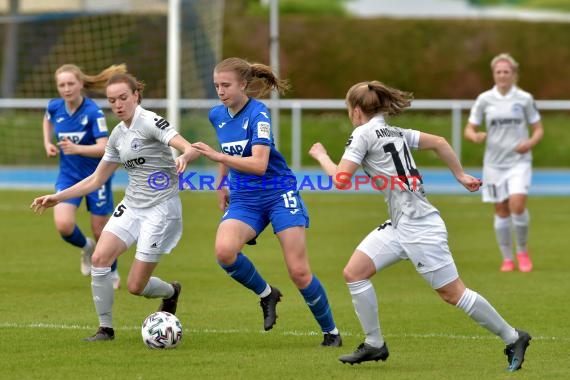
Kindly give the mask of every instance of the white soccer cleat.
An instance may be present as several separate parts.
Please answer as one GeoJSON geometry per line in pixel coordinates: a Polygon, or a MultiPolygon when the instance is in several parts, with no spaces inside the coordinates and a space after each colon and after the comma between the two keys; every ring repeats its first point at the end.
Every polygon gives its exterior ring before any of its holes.
{"type": "Polygon", "coordinates": [[[113,288],[114,290],[118,290],[120,288],[121,280],[118,270],[116,270],[111,272],[111,276],[113,283],[113,288]]]}
{"type": "Polygon", "coordinates": [[[80,268],[81,274],[88,277],[91,273],[91,257],[94,251],[96,243],[93,239],[87,237],[87,242],[86,246],[82,249],[81,253],[80,268]]]}

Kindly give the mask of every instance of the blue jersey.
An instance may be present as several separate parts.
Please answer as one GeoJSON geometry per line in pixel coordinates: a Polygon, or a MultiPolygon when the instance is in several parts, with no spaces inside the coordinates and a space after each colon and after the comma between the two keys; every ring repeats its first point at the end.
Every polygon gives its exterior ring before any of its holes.
{"type": "Polygon", "coordinates": [[[236,115],[232,116],[224,105],[215,106],[210,110],[209,119],[216,132],[221,149],[224,154],[235,156],[248,157],[252,155],[252,146],[257,145],[264,145],[270,147],[270,152],[267,170],[263,176],[253,175],[229,167],[230,176],[229,183],[222,182],[222,185],[229,185],[233,196],[244,192],[249,196],[262,190],[281,192],[285,189],[296,189],[295,178],[284,158],[276,149],[271,126],[271,121],[268,109],[262,102],[250,98],[246,104],[236,115]]]}
{"type": "MultiPolygon", "coordinates": [[[[103,112],[97,104],[91,99],[84,97],[82,104],[73,114],[69,114],[64,100],[60,98],[50,100],[47,107],[46,113],[46,117],[54,127],[54,134],[58,142],[64,139],[70,139],[73,143],[83,145],[91,145],[95,144],[97,139],[108,136],[108,132],[105,117],[103,112]]],[[[60,150],[60,170],[58,182],[64,177],[79,181],[92,174],[100,161],[100,158],[77,155],[66,155],[60,150]]]]}

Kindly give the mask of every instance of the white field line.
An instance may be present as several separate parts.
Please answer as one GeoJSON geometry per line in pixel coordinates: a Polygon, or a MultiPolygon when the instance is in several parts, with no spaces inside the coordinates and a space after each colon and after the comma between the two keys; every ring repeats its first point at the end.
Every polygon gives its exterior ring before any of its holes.
{"type": "MultiPolygon", "coordinates": [[[[262,330],[236,329],[189,329],[185,328],[184,331],[191,334],[268,334],[288,336],[319,336],[323,333],[315,331],[301,331],[295,330],[278,332],[276,331],[266,332],[262,330]]],[[[436,333],[414,334],[383,334],[388,338],[402,338],[431,339],[435,338],[457,340],[493,340],[498,339],[491,334],[474,336],[436,333]]],[[[7,328],[30,329],[47,329],[80,330],[95,330],[97,326],[38,323],[24,324],[14,323],[0,323],[0,329],[7,328]]],[[[532,340],[557,341],[570,341],[570,337],[566,336],[561,337],[547,336],[533,336],[532,340]]],[[[114,328],[116,330],[139,330],[141,326],[122,326],[114,328]]],[[[346,331],[341,331],[342,336],[359,336],[363,334],[359,332],[355,333],[346,331]]]]}

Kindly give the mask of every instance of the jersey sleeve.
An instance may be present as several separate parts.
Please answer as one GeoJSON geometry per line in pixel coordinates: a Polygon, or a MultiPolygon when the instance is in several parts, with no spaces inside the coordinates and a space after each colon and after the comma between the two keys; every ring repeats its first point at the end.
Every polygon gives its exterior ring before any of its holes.
{"type": "Polygon", "coordinates": [[[251,137],[251,145],[263,145],[270,146],[273,140],[273,135],[271,125],[271,120],[267,111],[258,111],[252,119],[250,127],[252,132],[251,137]]]}
{"type": "Polygon", "coordinates": [[[46,106],[45,115],[44,115],[47,120],[51,122],[51,118],[53,113],[55,110],[56,106],[55,101],[57,99],[51,99],[46,106]]]}
{"type": "Polygon", "coordinates": [[[482,95],[479,95],[475,102],[470,111],[470,115],[467,121],[471,124],[478,126],[482,125],[483,121],[484,115],[485,102],[482,95]]]}
{"type": "Polygon", "coordinates": [[[365,131],[361,128],[356,128],[351,135],[348,140],[345,146],[345,151],[342,158],[353,162],[359,165],[361,164],[368,150],[369,145],[366,136],[365,131]]]}
{"type": "Polygon", "coordinates": [[[403,137],[410,149],[415,149],[415,150],[419,148],[420,132],[421,131],[410,129],[402,129],[398,128],[402,134],[403,137]]]}
{"type": "Polygon", "coordinates": [[[526,102],[525,107],[525,113],[528,123],[532,125],[533,124],[539,122],[541,119],[541,117],[533,97],[529,93],[529,100],[526,102]]]}
{"type": "Polygon", "coordinates": [[[113,128],[113,130],[105,147],[105,152],[101,160],[117,163],[121,163],[120,155],[117,146],[120,131],[120,127],[113,128]]]}
{"type": "Polygon", "coordinates": [[[159,141],[168,146],[169,141],[179,133],[170,125],[170,124],[166,119],[156,114],[152,114],[152,119],[147,119],[143,126],[146,135],[150,135],[159,141]]]}
{"type": "Polygon", "coordinates": [[[107,137],[109,135],[106,120],[104,113],[101,109],[97,107],[90,115],[90,119],[93,136],[96,139],[103,137],[107,137]]]}

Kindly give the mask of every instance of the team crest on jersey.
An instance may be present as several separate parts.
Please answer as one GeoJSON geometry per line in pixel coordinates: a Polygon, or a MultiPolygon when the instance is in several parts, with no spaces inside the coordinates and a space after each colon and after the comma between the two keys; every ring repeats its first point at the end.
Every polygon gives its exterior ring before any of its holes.
{"type": "Polygon", "coordinates": [[[270,124],[267,122],[261,122],[261,121],[257,123],[257,133],[259,138],[263,138],[268,139],[270,138],[270,124]]]}
{"type": "Polygon", "coordinates": [[[516,104],[513,104],[511,110],[513,113],[514,114],[519,115],[523,114],[523,111],[524,109],[522,105],[518,103],[514,103],[516,104]]]}
{"type": "Polygon", "coordinates": [[[136,138],[131,141],[131,148],[133,151],[137,151],[141,148],[142,144],[139,139],[136,139],[136,138]]]}
{"type": "Polygon", "coordinates": [[[88,123],[88,117],[87,115],[83,115],[80,121],[80,123],[82,126],[86,126],[88,123]]]}
{"type": "Polygon", "coordinates": [[[85,136],[86,132],[82,131],[83,132],[75,132],[59,133],[58,136],[58,140],[61,141],[67,139],[71,141],[72,143],[77,144],[81,141],[84,136],[85,136]]]}
{"type": "Polygon", "coordinates": [[[235,141],[221,144],[221,148],[224,153],[228,155],[237,156],[242,156],[245,148],[249,140],[245,139],[247,140],[235,141]]]}

